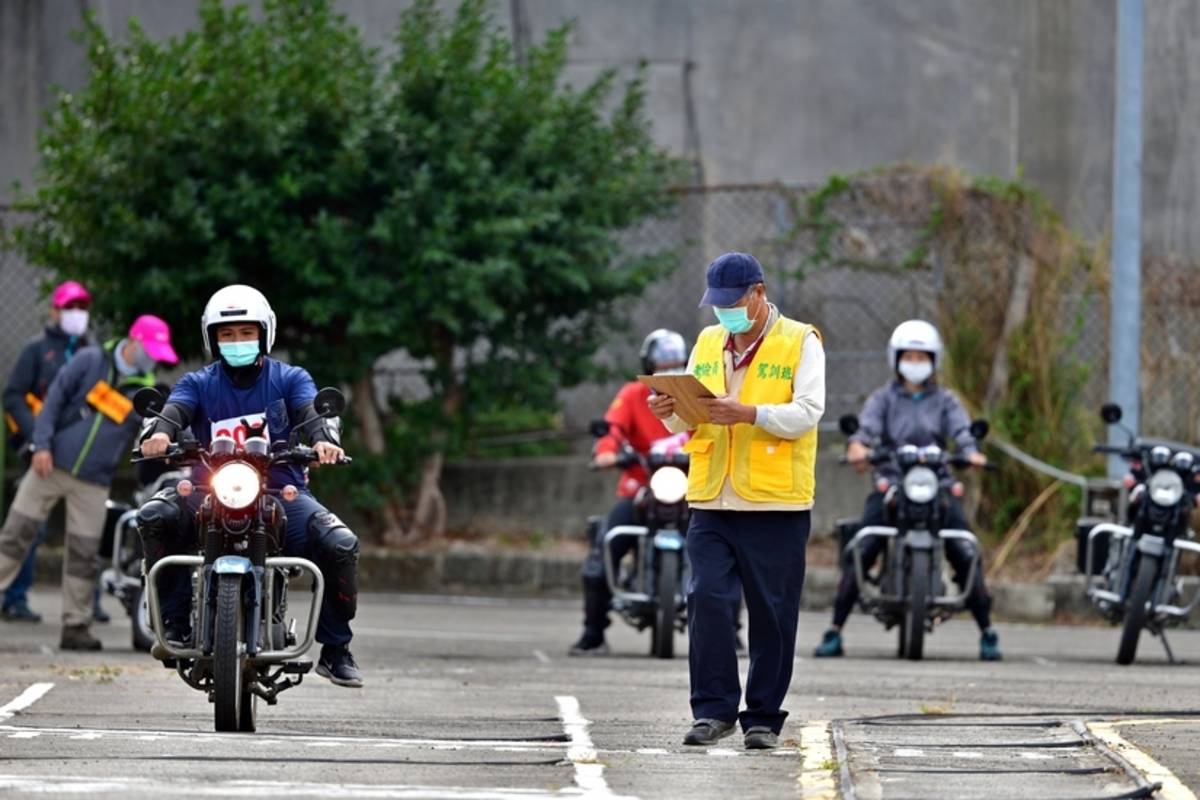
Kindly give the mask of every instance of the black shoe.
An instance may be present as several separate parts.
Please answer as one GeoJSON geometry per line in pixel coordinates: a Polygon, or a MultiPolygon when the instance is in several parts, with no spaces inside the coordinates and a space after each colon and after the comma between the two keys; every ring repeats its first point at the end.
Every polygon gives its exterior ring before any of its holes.
{"type": "Polygon", "coordinates": [[[568,655],[574,657],[599,656],[609,654],[609,648],[604,638],[603,632],[598,633],[585,629],[584,634],[569,648],[568,655]]]}
{"type": "MultiPolygon", "coordinates": [[[[189,621],[185,619],[181,620],[168,618],[163,621],[163,637],[167,644],[178,649],[189,649],[192,645],[192,633],[189,621]]],[[[165,660],[172,658],[165,649],[160,646],[157,640],[153,641],[150,652],[153,657],[159,660],[165,660]]]]}
{"type": "Polygon", "coordinates": [[[71,625],[63,627],[60,643],[60,650],[79,651],[98,651],[102,649],[102,643],[91,635],[87,625],[71,625]]]}
{"type": "Polygon", "coordinates": [[[980,659],[986,661],[998,661],[1002,660],[1002,653],[999,646],[998,635],[994,629],[989,628],[982,633],[980,643],[980,659]]]}
{"type": "Polygon", "coordinates": [[[24,601],[5,607],[2,612],[3,619],[7,621],[19,622],[38,623],[42,621],[41,615],[31,610],[24,601]]]}
{"type": "Polygon", "coordinates": [[[735,727],[735,723],[712,719],[701,719],[695,721],[692,727],[685,736],[683,741],[684,745],[706,745],[713,744],[732,733],[735,727]]]}
{"type": "Polygon", "coordinates": [[[844,653],[842,639],[840,632],[830,629],[825,632],[821,644],[814,650],[814,656],[818,658],[838,657],[842,657],[844,653]]]}
{"type": "Polygon", "coordinates": [[[316,669],[317,674],[326,678],[336,685],[354,688],[359,688],[363,686],[362,675],[348,646],[340,646],[324,645],[316,669]]]}
{"type": "Polygon", "coordinates": [[[778,735],[768,727],[764,726],[753,726],[746,731],[744,735],[744,745],[747,750],[759,750],[774,749],[778,747],[778,735]]]}

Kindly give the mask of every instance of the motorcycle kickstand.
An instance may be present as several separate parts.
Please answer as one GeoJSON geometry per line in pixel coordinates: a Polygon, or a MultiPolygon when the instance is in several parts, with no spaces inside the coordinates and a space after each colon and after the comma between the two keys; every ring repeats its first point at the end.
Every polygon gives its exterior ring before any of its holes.
{"type": "Polygon", "coordinates": [[[1183,662],[1176,659],[1167,637],[1165,627],[1159,627],[1154,633],[1159,637],[1166,652],[1170,664],[1175,665],[1183,662]]]}

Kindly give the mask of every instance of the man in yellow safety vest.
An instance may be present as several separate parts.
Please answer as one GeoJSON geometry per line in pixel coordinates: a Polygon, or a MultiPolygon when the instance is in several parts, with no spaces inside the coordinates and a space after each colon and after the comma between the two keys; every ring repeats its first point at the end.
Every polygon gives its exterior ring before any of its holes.
{"type": "MultiPolygon", "coordinates": [[[[688,499],[692,512],[686,539],[692,574],[687,588],[691,706],[695,721],[683,743],[706,746],[730,734],[740,721],[747,749],[773,749],[788,713],[780,708],[790,684],[814,488],[817,428],[825,403],[825,357],[820,335],[814,327],[785,317],[767,298],[761,264],[750,254],[731,252],[718,257],[707,269],[707,289],[700,304],[713,306],[718,323],[701,331],[687,367],[716,397],[705,401],[709,421],[698,425],[686,448],[690,455],[688,499]],[[743,711],[739,714],[741,696],[732,613],[737,595],[744,594],[750,622],[750,664],[743,711]]],[[[693,428],[675,413],[673,397],[657,394],[648,400],[652,412],[674,433],[693,428]]]]}

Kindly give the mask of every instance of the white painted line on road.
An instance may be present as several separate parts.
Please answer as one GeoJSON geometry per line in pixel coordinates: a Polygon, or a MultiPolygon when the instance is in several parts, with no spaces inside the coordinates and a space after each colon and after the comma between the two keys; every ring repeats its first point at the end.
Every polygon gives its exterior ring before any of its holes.
{"type": "Polygon", "coordinates": [[[894,751],[894,756],[904,758],[921,758],[925,757],[925,753],[922,749],[908,748],[899,748],[894,751]]]}
{"type": "Polygon", "coordinates": [[[8,738],[19,739],[29,739],[38,737],[41,733],[29,731],[24,731],[22,732],[14,733],[10,734],[8,738]]]}
{"type": "Polygon", "coordinates": [[[671,751],[661,748],[640,748],[635,752],[642,755],[669,755],[671,751]]]}
{"type": "Polygon", "coordinates": [[[54,687],[54,683],[36,683],[30,686],[14,699],[8,703],[0,707],[0,720],[5,720],[28,708],[41,698],[54,687]]]}
{"type": "Polygon", "coordinates": [[[541,650],[534,649],[532,653],[535,659],[544,664],[548,664],[553,663],[551,659],[546,653],[541,650]]]}
{"type": "Polygon", "coordinates": [[[1122,720],[1109,723],[1103,722],[1086,722],[1087,729],[1112,750],[1132,765],[1151,783],[1161,782],[1162,787],[1156,795],[1163,800],[1197,800],[1196,795],[1189,789],[1167,768],[1155,760],[1147,753],[1121,736],[1116,730],[1117,726],[1125,724],[1122,720]]]}
{"type": "Polygon", "coordinates": [[[562,795],[539,789],[487,788],[479,787],[394,784],[359,784],[242,780],[193,782],[167,781],[135,777],[36,775],[0,774],[0,792],[10,791],[30,794],[63,795],[79,795],[103,792],[112,794],[134,792],[158,796],[259,797],[297,798],[302,797],[337,797],[355,800],[427,800],[434,797],[446,800],[558,800],[562,795]]]}
{"type": "Polygon", "coordinates": [[[1045,666],[1049,667],[1056,666],[1057,662],[1054,661],[1041,656],[1034,656],[1032,660],[1035,663],[1041,666],[1045,666]]]}
{"type": "Polygon", "coordinates": [[[729,748],[715,747],[717,748],[710,748],[706,751],[709,756],[722,757],[737,757],[741,754],[734,750],[729,748]]]}
{"type": "Polygon", "coordinates": [[[1020,758],[1028,760],[1053,760],[1054,756],[1049,754],[1030,751],[1023,751],[1019,753],[1020,758]]]}
{"type": "Polygon", "coordinates": [[[249,742],[261,746],[281,746],[308,744],[312,746],[337,746],[360,747],[365,746],[426,749],[440,746],[461,749],[495,750],[502,747],[530,751],[561,750],[561,742],[513,740],[388,739],[372,737],[350,737],[303,735],[281,735],[259,734],[250,740],[241,734],[221,734],[208,732],[152,731],[132,729],[90,729],[19,726],[0,724],[0,734],[26,732],[49,735],[58,735],[73,739],[96,740],[102,739],[159,741],[184,739],[197,742],[234,744],[241,749],[249,742]]]}
{"type": "Polygon", "coordinates": [[[555,696],[556,701],[565,732],[570,740],[567,757],[574,764],[574,779],[584,798],[605,798],[609,800],[615,800],[616,796],[612,794],[603,775],[605,767],[598,759],[597,753],[588,733],[589,721],[582,716],[578,700],[573,696],[555,696]]]}
{"type": "Polygon", "coordinates": [[[800,767],[797,779],[799,797],[805,800],[835,800],[838,796],[835,773],[836,761],[833,755],[830,726],[829,720],[811,721],[800,729],[800,767]]]}
{"type": "Polygon", "coordinates": [[[954,751],[950,756],[954,758],[965,759],[979,759],[984,757],[983,753],[972,751],[954,751]]]}

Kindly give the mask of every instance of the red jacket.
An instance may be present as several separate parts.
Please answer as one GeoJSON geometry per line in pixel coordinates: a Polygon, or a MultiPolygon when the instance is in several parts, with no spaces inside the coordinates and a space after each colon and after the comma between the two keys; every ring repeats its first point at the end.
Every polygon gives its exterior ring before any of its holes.
{"type": "MultiPolygon", "coordinates": [[[[605,413],[605,419],[611,426],[609,434],[596,441],[593,454],[616,453],[620,448],[621,443],[627,441],[633,449],[644,455],[650,452],[652,442],[671,435],[660,420],[651,413],[647,403],[651,391],[649,387],[634,380],[621,388],[605,413]]],[[[623,470],[615,493],[620,497],[632,497],[648,480],[648,474],[639,463],[623,470]]]]}

